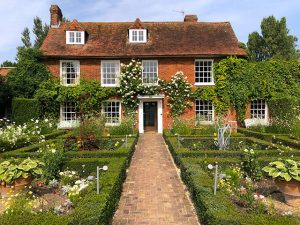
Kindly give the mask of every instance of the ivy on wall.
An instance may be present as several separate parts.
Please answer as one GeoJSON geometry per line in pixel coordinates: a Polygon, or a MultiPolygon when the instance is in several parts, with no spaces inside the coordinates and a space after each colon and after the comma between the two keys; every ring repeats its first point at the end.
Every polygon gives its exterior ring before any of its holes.
{"type": "Polygon", "coordinates": [[[141,62],[133,59],[128,65],[121,64],[121,74],[119,82],[120,86],[116,88],[109,88],[101,87],[98,81],[81,81],[80,85],[72,87],[65,87],[60,85],[58,81],[54,80],[50,80],[43,83],[35,95],[41,105],[41,109],[44,114],[58,115],[59,111],[59,106],[62,102],[69,101],[75,102],[78,108],[93,112],[99,112],[102,101],[114,96],[120,96],[122,103],[127,114],[135,114],[139,103],[138,95],[152,95],[163,93],[167,95],[170,108],[171,116],[175,118],[181,115],[191,104],[190,100],[196,99],[209,100],[213,102],[215,111],[219,116],[225,115],[231,106],[236,110],[239,123],[245,119],[247,105],[251,100],[264,99],[268,101],[275,98],[293,97],[299,101],[300,97],[300,63],[296,61],[288,61],[272,60],[261,62],[248,62],[247,60],[234,57],[230,57],[220,61],[214,65],[214,74],[215,86],[197,86],[193,91],[191,84],[188,83],[182,72],[178,72],[172,77],[170,81],[159,80],[157,85],[143,85],[142,78],[142,69],[141,62]]]}
{"type": "Polygon", "coordinates": [[[98,81],[92,81],[82,80],[79,85],[69,87],[60,85],[59,80],[49,80],[42,83],[40,87],[35,94],[35,98],[38,99],[41,109],[43,115],[52,116],[57,117],[59,113],[60,104],[66,102],[74,102],[76,105],[78,111],[88,112],[90,114],[96,114],[100,112],[102,102],[107,99],[111,97],[116,95],[116,89],[114,88],[101,87],[98,81]]]}

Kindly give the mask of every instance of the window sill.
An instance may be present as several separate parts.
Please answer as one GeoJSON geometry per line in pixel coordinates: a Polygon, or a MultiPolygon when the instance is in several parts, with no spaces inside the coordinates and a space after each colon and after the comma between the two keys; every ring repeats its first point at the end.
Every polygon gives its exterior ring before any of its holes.
{"type": "Polygon", "coordinates": [[[75,128],[79,126],[79,122],[78,120],[76,121],[60,121],[58,124],[58,129],[68,129],[75,128]]]}
{"type": "Polygon", "coordinates": [[[159,86],[158,82],[154,83],[142,83],[143,86],[159,86]]]}
{"type": "Polygon", "coordinates": [[[73,87],[79,85],[81,83],[71,84],[65,84],[63,83],[60,85],[68,87],[73,87]]]}
{"type": "Polygon", "coordinates": [[[195,86],[213,86],[216,84],[214,82],[206,83],[198,83],[200,82],[196,83],[198,82],[194,83],[195,86]]]}
{"type": "Polygon", "coordinates": [[[111,127],[116,126],[118,126],[122,123],[118,122],[120,123],[105,123],[105,126],[111,127]]]}
{"type": "Polygon", "coordinates": [[[118,84],[101,84],[101,87],[120,87],[120,85],[118,84]]]}

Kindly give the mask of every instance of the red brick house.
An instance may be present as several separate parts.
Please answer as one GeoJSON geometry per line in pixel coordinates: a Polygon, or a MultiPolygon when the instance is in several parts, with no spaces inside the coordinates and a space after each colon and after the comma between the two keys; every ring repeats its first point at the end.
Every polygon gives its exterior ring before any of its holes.
{"type": "MultiPolygon", "coordinates": [[[[245,57],[245,50],[241,48],[233,30],[229,22],[199,22],[196,15],[186,15],[183,22],[142,22],[138,19],[132,22],[79,22],[75,20],[71,22],[62,22],[62,11],[57,5],[52,5],[50,9],[51,19],[51,28],[41,48],[44,54],[43,61],[54,76],[60,78],[63,85],[73,85],[78,83],[80,79],[94,79],[99,80],[99,85],[112,87],[117,85],[117,78],[120,72],[120,64],[133,58],[141,60],[143,68],[143,82],[157,84],[158,79],[169,80],[177,71],[181,71],[188,77],[188,81],[195,86],[208,85],[214,85],[213,66],[214,62],[231,55],[245,57]]],[[[153,96],[139,96],[140,102],[138,112],[138,126],[140,133],[152,127],[159,133],[170,125],[171,121],[167,100],[163,94],[153,96]]],[[[204,101],[197,99],[190,110],[183,116],[187,118],[194,118],[198,116],[209,122],[214,120],[214,107],[212,102],[204,101]]],[[[111,125],[118,124],[121,120],[122,104],[117,100],[112,100],[102,109],[107,118],[107,123],[111,125]]],[[[72,122],[76,117],[73,103],[65,103],[61,108],[61,127],[71,126],[72,122]]],[[[235,120],[233,113],[230,119],[235,120]]]]}

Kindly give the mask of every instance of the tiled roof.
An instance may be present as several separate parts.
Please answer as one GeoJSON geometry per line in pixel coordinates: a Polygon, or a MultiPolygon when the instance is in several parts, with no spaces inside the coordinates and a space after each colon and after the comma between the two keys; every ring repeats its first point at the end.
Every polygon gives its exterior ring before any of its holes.
{"type": "Polygon", "coordinates": [[[45,56],[62,57],[113,57],[162,56],[184,56],[203,55],[208,56],[239,55],[245,55],[245,50],[239,47],[239,43],[229,22],[140,22],[139,20],[134,22],[79,22],[75,21],[62,23],[59,28],[51,28],[41,48],[45,56]],[[66,45],[65,32],[70,27],[79,27],[86,31],[86,43],[83,45],[66,45]],[[129,43],[128,38],[128,29],[133,26],[140,24],[148,31],[147,43],[129,43]]]}
{"type": "Polygon", "coordinates": [[[0,67],[0,76],[7,76],[8,72],[12,69],[16,67],[14,67],[0,67]]]}

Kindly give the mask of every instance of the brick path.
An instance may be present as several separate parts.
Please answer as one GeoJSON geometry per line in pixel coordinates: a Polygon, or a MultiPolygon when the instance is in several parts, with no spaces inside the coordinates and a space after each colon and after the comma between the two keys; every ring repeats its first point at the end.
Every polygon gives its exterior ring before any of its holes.
{"type": "Polygon", "coordinates": [[[119,205],[118,209],[113,219],[112,225],[159,225],[199,225],[196,215],[177,172],[177,170],[166,147],[163,139],[161,135],[154,133],[146,133],[140,136],[137,147],[132,160],[127,178],[124,184],[122,196],[119,205]]]}

